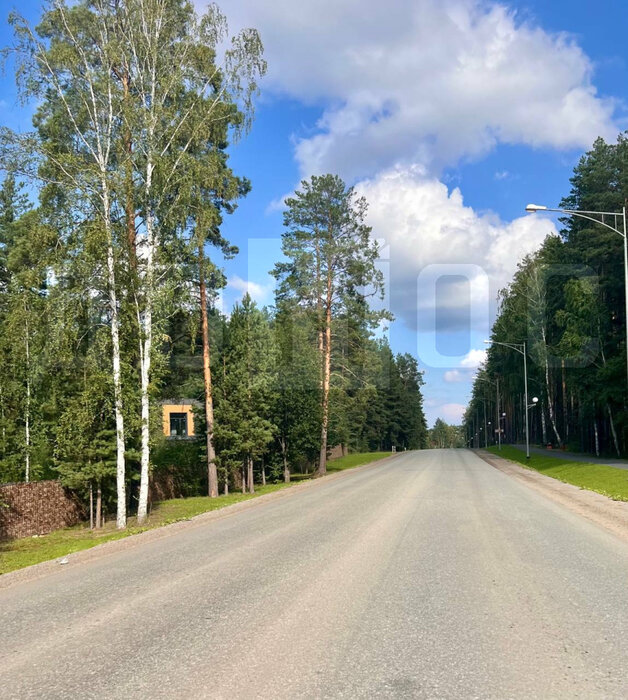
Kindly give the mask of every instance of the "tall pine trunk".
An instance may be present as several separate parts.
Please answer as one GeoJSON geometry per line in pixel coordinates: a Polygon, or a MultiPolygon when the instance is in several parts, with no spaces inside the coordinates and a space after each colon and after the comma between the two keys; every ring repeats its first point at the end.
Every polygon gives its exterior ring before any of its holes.
{"type": "Polygon", "coordinates": [[[249,455],[247,459],[247,477],[249,493],[254,493],[255,491],[253,469],[253,458],[249,455]]]}
{"type": "Polygon", "coordinates": [[[96,529],[100,529],[103,525],[102,518],[102,489],[100,479],[97,484],[96,507],[96,516],[95,525],[96,529]]]}
{"type": "Polygon", "coordinates": [[[563,423],[563,435],[565,443],[569,443],[569,427],[567,403],[566,369],[564,357],[561,360],[561,375],[562,397],[563,423]]]}
{"type": "Polygon", "coordinates": [[[319,461],[315,476],[320,476],[326,474],[329,411],[330,372],[331,366],[331,278],[328,281],[328,299],[326,307],[323,367],[322,398],[321,443],[319,461]]]}
{"type": "Polygon", "coordinates": [[[282,454],[284,482],[289,483],[291,479],[291,475],[289,466],[287,458],[287,447],[285,438],[281,438],[280,442],[282,454]]]}
{"type": "Polygon", "coordinates": [[[218,496],[218,478],[215,457],[215,450],[213,437],[214,423],[213,401],[208,322],[206,288],[204,273],[204,252],[202,242],[198,248],[200,299],[202,326],[203,362],[206,429],[207,462],[208,480],[208,496],[214,498],[218,496]]]}

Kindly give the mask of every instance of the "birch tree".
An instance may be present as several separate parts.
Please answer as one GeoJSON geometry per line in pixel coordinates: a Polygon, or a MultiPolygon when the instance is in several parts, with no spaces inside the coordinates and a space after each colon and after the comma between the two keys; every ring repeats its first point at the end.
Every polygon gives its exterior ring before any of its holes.
{"type": "Polygon", "coordinates": [[[548,345],[548,315],[549,309],[547,295],[548,269],[539,256],[526,258],[520,266],[519,277],[524,286],[523,295],[527,303],[527,310],[529,333],[529,340],[531,344],[530,352],[542,369],[543,373],[548,413],[552,429],[559,447],[562,446],[562,439],[558,429],[552,392],[553,384],[550,375],[550,349],[548,345]]]}
{"type": "Polygon", "coordinates": [[[138,232],[138,291],[136,297],[137,321],[140,333],[141,463],[138,522],[142,524],[147,514],[150,455],[150,389],[156,291],[168,262],[163,255],[163,245],[172,231],[169,226],[172,216],[185,198],[186,186],[190,176],[188,165],[195,149],[211,129],[214,122],[229,119],[233,111],[231,104],[240,104],[243,116],[238,125],[243,130],[250,122],[252,98],[257,89],[257,78],[265,72],[260,39],[255,29],[247,29],[232,38],[222,61],[217,60],[218,46],[227,40],[228,29],[225,17],[215,5],[211,5],[205,14],[198,16],[189,0],[127,0],[116,4],[119,21],[119,39],[124,52],[124,73],[128,78],[130,97],[129,108],[124,111],[125,129],[133,145],[133,170],[135,174],[140,228],[138,232]]]}
{"type": "Polygon", "coordinates": [[[4,131],[3,140],[6,152],[17,162],[16,153],[33,156],[29,173],[47,184],[58,187],[64,201],[71,201],[84,217],[93,217],[99,221],[103,231],[104,282],[108,295],[109,304],[116,441],[117,527],[126,527],[126,487],[125,442],[120,346],[120,321],[116,272],[117,260],[113,216],[115,191],[119,180],[116,158],[117,127],[122,118],[122,102],[113,70],[120,60],[118,37],[114,34],[116,4],[101,0],[86,0],[70,6],[63,0],[55,0],[48,4],[40,25],[35,29],[16,12],[9,17],[15,33],[15,43],[11,50],[17,58],[17,79],[25,99],[35,98],[41,102],[34,120],[39,132],[29,135],[19,135],[4,131]]]}

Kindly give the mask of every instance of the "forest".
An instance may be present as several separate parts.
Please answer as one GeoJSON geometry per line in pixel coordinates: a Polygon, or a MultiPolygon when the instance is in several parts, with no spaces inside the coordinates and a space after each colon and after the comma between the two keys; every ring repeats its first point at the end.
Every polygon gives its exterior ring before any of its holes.
{"type": "Polygon", "coordinates": [[[292,472],[325,473],[329,449],[370,451],[427,447],[428,432],[423,411],[422,374],[413,356],[393,353],[382,331],[393,317],[377,308],[384,289],[377,263],[378,249],[365,222],[367,203],[334,174],[309,178],[286,200],[281,258],[272,271],[277,283],[274,306],[261,309],[248,294],[226,314],[215,302],[226,281],[220,261],[238,255],[238,249],[220,233],[223,217],[232,215],[253,184],[229,167],[229,144],[246,137],[254,118],[254,101],[266,68],[260,36],[251,28],[230,37],[226,18],[215,5],[199,16],[189,0],[81,0],[50,4],[35,28],[16,12],[11,17],[15,40],[4,56],[12,62],[23,100],[36,106],[31,133],[0,129],[0,165],[5,173],[0,189],[0,483],[58,478],[85,500],[92,493],[123,529],[131,512],[140,524],[148,517],[150,481],[162,472],[176,479],[182,495],[215,495],[236,488],[250,491],[266,480],[290,480],[292,472]],[[162,430],[162,403],[194,403],[195,439],[173,439],[162,430]]]}
{"type": "MultiPolygon", "coordinates": [[[[537,252],[523,259],[511,284],[499,294],[499,313],[493,327],[486,362],[475,378],[472,397],[465,415],[466,443],[477,447],[498,442],[523,443],[525,439],[525,411],[523,358],[521,353],[498,343],[525,344],[528,374],[530,442],[600,455],[622,456],[628,453],[628,430],[626,356],[626,319],[623,240],[621,235],[602,225],[582,217],[564,216],[560,220],[562,226],[559,235],[549,236],[537,252]]],[[[623,232],[622,213],[628,197],[628,136],[622,133],[614,144],[598,139],[574,168],[570,192],[560,203],[560,209],[616,213],[619,217],[605,216],[605,223],[623,232]]]]}

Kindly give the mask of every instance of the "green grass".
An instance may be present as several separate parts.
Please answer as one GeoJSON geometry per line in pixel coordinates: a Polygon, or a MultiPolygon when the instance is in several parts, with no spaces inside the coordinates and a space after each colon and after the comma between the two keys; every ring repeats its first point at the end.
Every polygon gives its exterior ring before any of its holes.
{"type": "MultiPolygon", "coordinates": [[[[150,514],[146,525],[138,528],[134,517],[128,519],[128,529],[120,531],[115,529],[115,522],[109,522],[99,531],[91,531],[84,524],[71,528],[62,529],[43,536],[22,538],[0,543],[0,575],[21,568],[90,548],[105,542],[122,538],[179,521],[188,520],[199,514],[215,510],[289,487],[309,476],[296,474],[293,482],[288,484],[280,483],[263,486],[256,485],[256,492],[252,494],[233,493],[213,499],[206,497],[195,497],[166,500],[155,505],[150,514]]],[[[328,471],[332,473],[364,465],[387,456],[392,453],[357,453],[328,462],[328,471]]]]}
{"type": "Polygon", "coordinates": [[[628,470],[619,469],[605,465],[571,461],[556,457],[532,454],[529,460],[526,460],[525,452],[510,446],[503,446],[500,452],[497,447],[489,447],[488,451],[498,456],[503,457],[556,479],[588,490],[594,491],[618,501],[628,501],[628,470]]]}
{"type": "Polygon", "coordinates": [[[354,453],[328,462],[327,469],[331,473],[353,468],[364,465],[389,456],[393,454],[392,452],[375,452],[371,453],[354,453]]]}

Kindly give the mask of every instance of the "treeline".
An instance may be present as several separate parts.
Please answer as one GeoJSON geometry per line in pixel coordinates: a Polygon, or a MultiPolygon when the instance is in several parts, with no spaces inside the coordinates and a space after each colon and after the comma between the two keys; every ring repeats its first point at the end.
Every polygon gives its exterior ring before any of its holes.
{"type": "MultiPolygon", "coordinates": [[[[526,344],[529,384],[529,414],[531,441],[585,452],[621,455],[628,451],[628,431],[626,357],[626,322],[623,243],[622,237],[607,227],[585,218],[564,216],[560,235],[548,237],[538,252],[523,259],[511,285],[500,293],[498,316],[490,336],[494,343],[526,344]]],[[[489,348],[486,365],[479,372],[473,387],[473,395],[465,416],[467,443],[479,446],[495,443],[498,435],[495,431],[499,423],[504,441],[524,443],[525,437],[525,414],[523,357],[518,351],[493,343],[489,348]]],[[[622,133],[615,144],[608,144],[600,138],[580,160],[571,179],[571,193],[560,202],[560,208],[588,212],[617,212],[619,216],[604,216],[604,223],[623,232],[622,210],[628,198],[628,139],[622,133]]]]}
{"type": "Polygon", "coordinates": [[[465,446],[465,441],[464,430],[462,426],[451,425],[440,418],[437,418],[433,426],[429,431],[429,447],[441,449],[446,448],[457,448],[465,446]]]}
{"type": "Polygon", "coordinates": [[[383,296],[383,282],[376,266],[377,249],[364,222],[366,204],[336,176],[312,177],[287,203],[283,241],[284,260],[274,268],[278,292],[273,309],[260,309],[246,296],[227,318],[212,303],[226,279],[212,260],[214,249],[227,259],[238,252],[219,232],[223,215],[232,213],[251,185],[228,167],[228,141],[244,133],[252,120],[252,100],[266,68],[257,31],[248,28],[232,39],[223,61],[217,63],[217,48],[228,37],[226,20],[214,5],[200,18],[188,0],[99,3],[82,0],[76,3],[55,2],[36,29],[14,14],[16,72],[24,97],[37,100],[33,134],[0,133],[0,159],[7,174],[0,191],[0,482],[58,477],[81,492],[95,491],[100,501],[116,508],[117,525],[124,528],[128,509],[136,510],[140,524],[146,518],[151,471],[175,467],[189,492],[217,495],[219,488],[253,488],[256,480],[289,477],[291,469],[309,468],[324,474],[329,446],[341,444],[352,450],[425,447],[427,438],[417,362],[408,355],[394,356],[385,341],[374,339],[374,331],[391,317],[374,309],[369,298],[383,296]],[[161,399],[197,399],[196,430],[201,442],[167,441],[162,431],[161,399]],[[24,195],[23,180],[39,198],[36,206],[24,195]]]}

